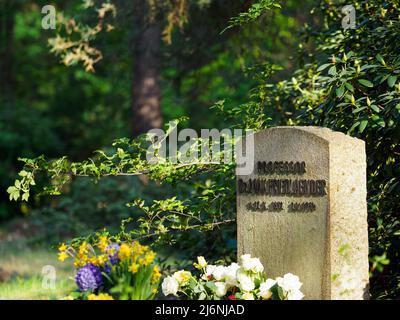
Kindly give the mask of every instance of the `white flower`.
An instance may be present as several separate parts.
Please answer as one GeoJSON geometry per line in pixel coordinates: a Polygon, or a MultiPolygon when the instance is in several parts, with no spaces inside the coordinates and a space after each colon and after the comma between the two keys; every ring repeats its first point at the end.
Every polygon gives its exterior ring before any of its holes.
{"type": "Polygon", "coordinates": [[[241,256],[241,264],[245,271],[251,271],[255,273],[258,273],[263,271],[265,269],[258,258],[252,258],[250,254],[245,254],[241,256]]]}
{"type": "Polygon", "coordinates": [[[294,275],[290,273],[286,274],[285,274],[283,278],[281,277],[277,278],[277,283],[287,294],[287,299],[290,300],[301,300],[304,296],[300,289],[302,285],[303,284],[299,281],[299,277],[294,275]]]}
{"type": "Polygon", "coordinates": [[[288,300],[301,300],[304,296],[304,294],[299,290],[293,290],[295,291],[290,291],[288,294],[288,300]]]}
{"type": "Polygon", "coordinates": [[[163,281],[162,286],[162,290],[164,295],[167,296],[171,294],[176,296],[179,288],[179,284],[177,280],[172,276],[167,276],[163,281]]]}
{"type": "Polygon", "coordinates": [[[252,279],[248,276],[240,269],[239,269],[237,273],[237,279],[239,283],[239,288],[243,291],[247,291],[245,292],[252,291],[255,287],[255,285],[252,279]]]}
{"type": "Polygon", "coordinates": [[[246,292],[242,295],[242,299],[245,300],[254,300],[254,297],[252,293],[246,292]]]}
{"type": "Polygon", "coordinates": [[[260,289],[259,296],[264,299],[266,300],[272,297],[272,292],[269,290],[276,284],[276,280],[271,279],[267,279],[266,281],[260,284],[260,289]]]}
{"type": "Polygon", "coordinates": [[[251,259],[252,259],[250,254],[245,254],[240,257],[241,263],[241,264],[245,270],[249,270],[248,267],[249,264],[251,264],[251,259]]]}
{"type": "Polygon", "coordinates": [[[176,272],[173,275],[173,277],[177,280],[178,284],[183,286],[184,285],[189,281],[191,277],[191,273],[189,271],[181,270],[176,272]]]}
{"type": "Polygon", "coordinates": [[[302,284],[299,280],[299,277],[294,275],[290,273],[286,274],[285,274],[283,278],[281,277],[277,278],[277,282],[279,286],[283,289],[288,292],[293,291],[297,291],[301,289],[302,284]]]}
{"type": "Polygon", "coordinates": [[[232,263],[232,264],[225,268],[224,278],[226,283],[230,286],[236,286],[237,284],[237,272],[239,268],[239,265],[236,263],[232,263]]]}
{"type": "Polygon", "coordinates": [[[253,258],[252,260],[253,266],[252,271],[256,273],[260,273],[263,272],[264,268],[262,264],[258,258],[253,258]]]}
{"type": "Polygon", "coordinates": [[[215,284],[216,288],[215,293],[218,297],[222,297],[226,295],[228,287],[228,285],[226,283],[222,282],[215,282],[215,284]]]}
{"type": "Polygon", "coordinates": [[[215,280],[219,281],[223,279],[225,272],[225,268],[227,267],[221,266],[216,266],[212,273],[212,277],[213,276],[215,280]]]}
{"type": "Polygon", "coordinates": [[[207,265],[205,272],[205,273],[202,277],[203,280],[209,280],[209,277],[212,276],[213,273],[216,267],[215,265],[207,265]]]}
{"type": "Polygon", "coordinates": [[[205,268],[207,265],[207,263],[204,257],[202,256],[198,256],[197,259],[198,263],[197,261],[199,267],[201,268],[205,268]]]}

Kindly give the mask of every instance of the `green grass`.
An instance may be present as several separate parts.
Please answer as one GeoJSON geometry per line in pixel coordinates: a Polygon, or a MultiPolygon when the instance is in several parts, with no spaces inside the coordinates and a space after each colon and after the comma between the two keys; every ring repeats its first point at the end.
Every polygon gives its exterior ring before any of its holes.
{"type": "Polygon", "coordinates": [[[61,299],[67,295],[74,288],[73,275],[73,271],[70,263],[62,263],[57,260],[57,251],[44,248],[28,248],[21,239],[16,241],[0,241],[0,270],[1,274],[0,281],[0,299],[34,300],[39,299],[61,299]],[[56,273],[56,279],[54,288],[48,288],[44,279],[45,274],[42,273],[43,266],[53,266],[56,273]]]}

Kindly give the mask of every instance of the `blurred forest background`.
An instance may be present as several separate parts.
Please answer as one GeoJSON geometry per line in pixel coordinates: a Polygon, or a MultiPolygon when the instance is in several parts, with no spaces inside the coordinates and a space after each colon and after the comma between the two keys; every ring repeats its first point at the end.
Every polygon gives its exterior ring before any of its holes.
{"type": "MultiPolygon", "coordinates": [[[[81,37],[91,30],[78,27],[67,19],[54,30],[42,28],[42,9],[49,1],[29,0],[0,0],[0,191],[0,297],[34,298],[50,296],[41,286],[41,266],[47,264],[58,265],[50,248],[63,240],[85,234],[103,227],[118,229],[121,220],[132,215],[132,209],[126,207],[126,203],[138,197],[145,199],[161,199],[175,194],[176,190],[137,178],[107,178],[94,185],[90,179],[75,178],[61,197],[32,197],[29,202],[10,202],[6,189],[12,185],[21,166],[18,157],[35,157],[43,154],[52,159],[66,154],[70,160],[80,161],[92,155],[93,151],[109,145],[117,137],[132,137],[182,116],[189,116],[187,127],[196,129],[230,127],[229,120],[210,110],[211,106],[223,99],[231,106],[239,106],[248,102],[251,90],[259,85],[261,76],[268,76],[268,83],[275,86],[271,100],[264,110],[272,125],[296,123],[296,104],[304,105],[298,96],[290,96],[287,84],[281,86],[283,80],[289,80],[291,91],[298,84],[290,79],[296,74],[306,82],[305,76],[300,72],[308,60],[326,63],[336,48],[339,55],[347,51],[331,46],[325,51],[311,54],[318,44],[310,40],[316,31],[310,25],[325,27],[326,19],[335,19],[340,26],[340,11],[328,1],[308,0],[281,0],[282,9],[273,9],[253,23],[223,31],[234,17],[250,8],[252,0],[229,0],[163,1],[158,11],[151,11],[158,1],[134,0],[130,1],[112,0],[113,7],[101,6],[105,1],[60,0],[55,3],[57,11],[93,28],[101,23],[101,31],[97,30],[90,44],[97,50],[88,55],[65,55],[64,42],[48,42],[64,32],[79,33],[81,37]],[[287,104],[278,99],[287,96],[287,104]],[[95,4],[104,11],[94,11],[95,4]]],[[[395,250],[386,245],[394,242],[398,226],[385,234],[380,233],[374,237],[385,243],[372,250],[371,270],[379,280],[373,296],[378,297],[396,296],[398,279],[397,253],[393,259],[391,292],[381,288],[389,281],[383,272],[389,263],[386,253],[395,250]]],[[[225,231],[211,232],[202,243],[193,243],[192,251],[174,252],[178,261],[194,257],[200,247],[210,252],[217,241],[222,248],[215,252],[215,257],[233,256],[236,245],[233,228],[223,237],[217,234],[225,231]]],[[[66,277],[59,284],[56,298],[66,292],[71,284],[66,277]]],[[[318,123],[346,132],[352,125],[330,123],[318,123]]],[[[338,36],[338,26],[334,31],[320,31],[319,39],[338,36]]],[[[380,221],[373,217],[370,228],[380,230],[378,224],[384,225],[385,217],[380,221]]],[[[302,123],[316,124],[317,115],[312,115],[302,123]]],[[[57,269],[63,275],[68,273],[65,266],[57,269]]],[[[343,92],[334,92],[335,99],[344,96],[343,92]]],[[[185,197],[185,187],[180,185],[181,196],[185,197]]],[[[305,105],[312,108],[313,104],[308,100],[305,105]]],[[[391,208],[399,208],[397,200],[391,208]]],[[[344,91],[352,88],[343,84],[344,91]]],[[[321,96],[313,97],[315,103],[321,96]]]]}

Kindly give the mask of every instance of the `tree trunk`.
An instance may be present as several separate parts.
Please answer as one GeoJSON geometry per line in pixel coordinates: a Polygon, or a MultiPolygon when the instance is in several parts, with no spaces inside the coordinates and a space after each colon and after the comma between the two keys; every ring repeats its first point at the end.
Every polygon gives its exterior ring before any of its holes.
{"type": "Polygon", "coordinates": [[[160,128],[163,122],[162,118],[160,100],[161,100],[160,87],[160,61],[161,29],[159,24],[156,19],[152,19],[148,4],[142,0],[139,10],[143,12],[140,16],[143,17],[137,21],[138,24],[135,29],[139,32],[134,42],[133,62],[133,69],[132,100],[132,115],[133,135],[136,136],[149,130],[155,128],[160,128]]]}

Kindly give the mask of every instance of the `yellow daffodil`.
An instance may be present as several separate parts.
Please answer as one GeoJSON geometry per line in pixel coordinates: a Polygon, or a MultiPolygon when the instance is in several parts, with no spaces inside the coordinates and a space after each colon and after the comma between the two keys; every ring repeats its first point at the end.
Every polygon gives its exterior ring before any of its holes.
{"type": "Polygon", "coordinates": [[[145,251],[145,248],[147,247],[142,246],[138,241],[134,241],[132,245],[133,254],[137,256],[138,256],[142,255],[145,251]]]}
{"type": "Polygon", "coordinates": [[[134,263],[129,267],[129,271],[133,273],[136,273],[137,272],[139,267],[138,264],[134,263]]]}
{"type": "Polygon", "coordinates": [[[66,251],[68,247],[63,242],[58,248],[59,251],[62,252],[66,251]]]}
{"type": "Polygon", "coordinates": [[[107,236],[101,236],[100,235],[99,240],[97,244],[97,247],[102,251],[100,252],[104,252],[106,251],[109,244],[109,241],[107,236]]]}
{"type": "Polygon", "coordinates": [[[85,242],[83,242],[79,247],[78,252],[79,254],[84,255],[88,253],[88,244],[85,242]]]}
{"type": "Polygon", "coordinates": [[[65,251],[63,251],[59,253],[58,256],[58,260],[62,262],[66,260],[68,257],[68,256],[65,251]]]}
{"type": "Polygon", "coordinates": [[[118,256],[119,256],[119,259],[123,261],[126,260],[128,260],[130,257],[132,252],[132,248],[129,245],[125,244],[121,244],[118,256]]]}
{"type": "Polygon", "coordinates": [[[110,295],[105,293],[101,293],[97,295],[93,294],[91,294],[88,296],[88,300],[114,300],[114,298],[110,295]]]}
{"type": "Polygon", "coordinates": [[[105,264],[108,260],[108,256],[103,254],[104,255],[99,255],[97,258],[97,264],[100,266],[104,266],[105,264]]]}
{"type": "Polygon", "coordinates": [[[141,264],[145,266],[150,265],[154,260],[156,255],[153,251],[149,251],[145,256],[144,258],[140,259],[140,264],[141,264]]]}
{"type": "Polygon", "coordinates": [[[160,273],[158,265],[155,265],[153,269],[153,271],[151,281],[152,284],[159,282],[158,281],[161,277],[161,273],[160,273]]]}
{"type": "Polygon", "coordinates": [[[90,258],[85,254],[78,252],[78,253],[75,258],[74,265],[76,267],[81,267],[85,266],[88,262],[92,262],[90,258]]]}

